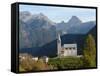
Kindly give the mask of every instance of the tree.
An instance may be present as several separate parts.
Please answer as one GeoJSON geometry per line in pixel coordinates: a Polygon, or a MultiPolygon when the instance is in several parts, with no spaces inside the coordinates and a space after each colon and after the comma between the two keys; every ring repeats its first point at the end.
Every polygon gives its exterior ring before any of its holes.
{"type": "Polygon", "coordinates": [[[26,59],[20,60],[19,64],[20,68],[19,66],[20,71],[31,71],[32,70],[32,66],[34,62],[28,54],[25,58],[26,59]]]}
{"type": "Polygon", "coordinates": [[[46,65],[42,59],[39,59],[38,61],[34,63],[32,67],[33,69],[33,71],[46,70],[48,70],[48,66],[46,65]]]}
{"type": "Polygon", "coordinates": [[[92,35],[90,34],[89,34],[86,39],[84,49],[84,59],[85,67],[95,67],[96,65],[96,50],[95,41],[92,35]]]}

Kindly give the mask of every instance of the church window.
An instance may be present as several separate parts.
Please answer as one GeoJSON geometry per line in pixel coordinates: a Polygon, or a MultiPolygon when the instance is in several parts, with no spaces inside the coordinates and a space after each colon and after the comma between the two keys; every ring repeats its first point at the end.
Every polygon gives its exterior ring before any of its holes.
{"type": "Polygon", "coordinates": [[[73,48],[68,48],[71,50],[73,48]]]}
{"type": "Polygon", "coordinates": [[[75,47],[73,47],[73,50],[75,50],[75,47]]]}
{"type": "Polygon", "coordinates": [[[68,48],[64,48],[67,50],[68,50],[68,48]]]}

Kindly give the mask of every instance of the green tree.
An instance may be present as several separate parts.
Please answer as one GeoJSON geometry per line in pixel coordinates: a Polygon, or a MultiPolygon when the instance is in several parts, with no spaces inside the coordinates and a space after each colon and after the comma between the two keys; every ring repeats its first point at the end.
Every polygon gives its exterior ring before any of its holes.
{"type": "Polygon", "coordinates": [[[84,61],[85,65],[84,63],[85,67],[95,67],[96,65],[96,50],[95,41],[92,35],[90,34],[89,34],[86,39],[84,49],[84,61]]]}

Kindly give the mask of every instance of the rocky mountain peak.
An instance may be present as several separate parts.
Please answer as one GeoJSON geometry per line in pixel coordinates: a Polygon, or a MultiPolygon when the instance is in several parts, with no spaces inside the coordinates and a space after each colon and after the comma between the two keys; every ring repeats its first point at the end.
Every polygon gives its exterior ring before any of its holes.
{"type": "Polygon", "coordinates": [[[32,14],[31,13],[27,11],[22,11],[24,12],[20,12],[19,15],[21,21],[26,22],[32,18],[32,14]]]}
{"type": "Polygon", "coordinates": [[[82,23],[82,21],[76,16],[72,16],[70,20],[69,19],[68,24],[73,24],[71,23],[78,25],[82,23]]]}

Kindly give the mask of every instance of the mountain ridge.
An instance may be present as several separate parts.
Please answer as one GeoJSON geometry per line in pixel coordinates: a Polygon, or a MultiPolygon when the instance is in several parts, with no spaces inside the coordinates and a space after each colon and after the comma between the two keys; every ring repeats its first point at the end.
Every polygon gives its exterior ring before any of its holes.
{"type": "Polygon", "coordinates": [[[34,47],[40,47],[56,39],[57,37],[57,32],[59,32],[60,30],[61,35],[68,34],[85,34],[91,29],[95,26],[95,22],[91,21],[93,22],[88,22],[84,23],[76,16],[72,16],[70,20],[67,22],[61,21],[63,22],[59,23],[54,22],[51,20],[46,16],[42,13],[36,14],[31,14],[30,12],[26,11],[22,12],[21,11],[19,16],[20,20],[19,21],[20,25],[19,23],[20,31],[19,29],[20,33],[19,32],[20,38],[19,36],[20,40],[20,48],[24,48],[25,47],[29,48],[34,47]]]}

